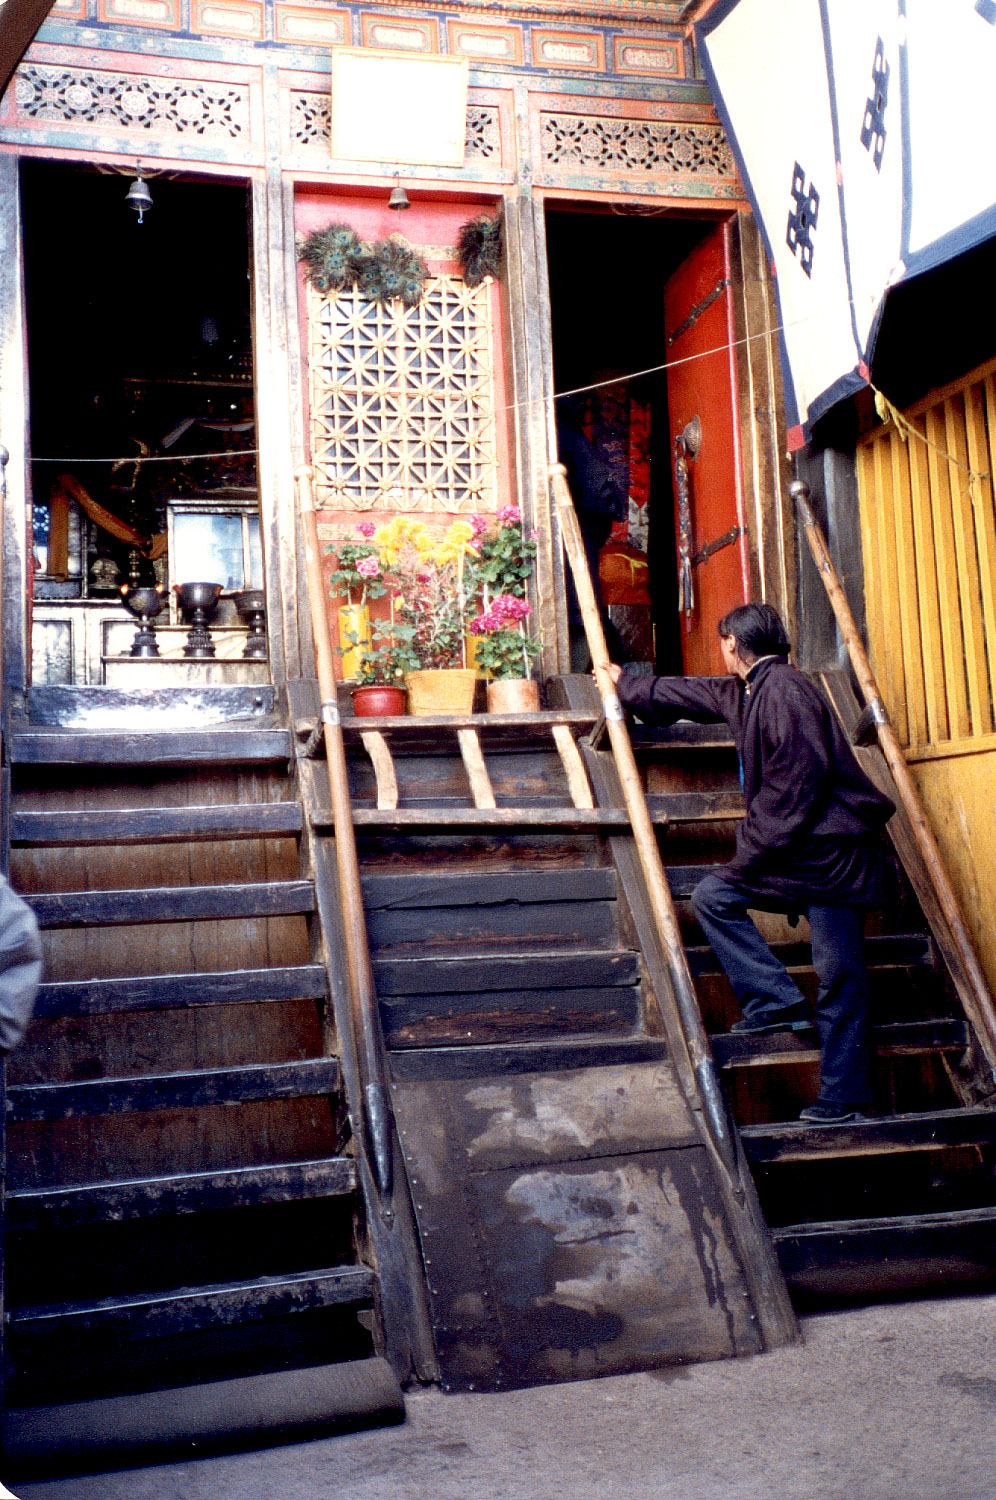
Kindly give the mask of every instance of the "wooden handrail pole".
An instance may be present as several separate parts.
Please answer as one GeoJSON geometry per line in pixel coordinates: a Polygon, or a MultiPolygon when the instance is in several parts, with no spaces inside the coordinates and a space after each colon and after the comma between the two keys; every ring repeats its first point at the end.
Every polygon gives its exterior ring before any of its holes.
{"type": "Polygon", "coordinates": [[[714,1162],[717,1181],[741,1247],[744,1269],[765,1338],[776,1344],[799,1336],[796,1321],[731,1119],[700,1012],[676,914],[626,724],[625,715],[613,681],[606,668],[609,658],[594,588],[564,466],[558,463],[549,469],[564,548],[573,576],[614,761],[621,785],[651,919],[657,930],[672,994],[660,997],[669,1043],[690,1104],[700,1118],[703,1141],[714,1162]]]}
{"type": "Polygon", "coordinates": [[[363,904],[344,743],[338,705],[334,656],[329,630],[313,492],[314,469],[306,463],[295,471],[302,525],[306,572],[333,816],[340,902],[346,949],[346,964],[355,1037],[363,1085],[362,1119],[377,1187],[383,1199],[390,1197],[393,1173],[392,1120],[383,1064],[379,1019],[363,904]]]}
{"type": "Polygon", "coordinates": [[[992,996],[967,929],[967,925],[903,751],[884,704],[837,570],[830,556],[825,538],[809,502],[809,486],[798,479],[789,486],[817,569],[825,587],[861,691],[875,724],[878,740],[910,824],[911,830],[961,961],[970,989],[969,1006],[972,1020],[990,1064],[996,1068],[996,1012],[992,996]]]}
{"type": "Polygon", "coordinates": [[[562,463],[549,468],[566,555],[570,565],[604,715],[654,919],[666,949],[689,1060],[694,1071],[712,1056],[688,971],[680,930],[625,720],[625,715],[613,682],[605,668],[609,655],[580,529],[562,463]]]}

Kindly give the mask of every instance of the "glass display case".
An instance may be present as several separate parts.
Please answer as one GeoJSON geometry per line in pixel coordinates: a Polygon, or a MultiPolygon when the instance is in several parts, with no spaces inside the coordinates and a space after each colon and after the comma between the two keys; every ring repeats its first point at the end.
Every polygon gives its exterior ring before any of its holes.
{"type": "Polygon", "coordinates": [[[209,499],[192,498],[174,501],[167,506],[167,538],[168,574],[171,591],[171,618],[177,619],[177,605],[173,585],[190,582],[212,582],[221,584],[224,596],[249,588],[262,588],[264,584],[259,511],[256,499],[223,501],[213,497],[209,499]]]}

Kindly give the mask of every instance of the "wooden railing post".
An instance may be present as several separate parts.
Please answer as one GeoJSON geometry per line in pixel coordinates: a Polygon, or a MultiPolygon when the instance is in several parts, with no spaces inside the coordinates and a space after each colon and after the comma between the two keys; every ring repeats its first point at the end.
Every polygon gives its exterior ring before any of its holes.
{"type": "Polygon", "coordinates": [[[338,704],[334,657],[324,603],[324,588],[313,494],[314,469],[304,464],[295,471],[302,522],[307,581],[335,834],[336,859],[350,1001],[362,1084],[361,1117],[360,1122],[383,1212],[389,1214],[393,1184],[392,1114],[384,1067],[384,1056],[363,903],[343,737],[338,704]]]}
{"type": "Polygon", "coordinates": [[[562,464],[554,464],[549,470],[565,552],[571,569],[611,749],[621,786],[651,917],[659,935],[674,1004],[669,1016],[665,1005],[665,1025],[678,1070],[691,1094],[689,1102],[702,1119],[704,1137],[716,1167],[716,1175],[738,1239],[761,1330],[772,1347],[799,1337],[797,1324],[729,1111],[698,1004],[671,892],[667,881],[623,709],[607,667],[609,655],[577,517],[562,464]]]}
{"type": "Polygon", "coordinates": [[[900,743],[885,706],[839,576],[828,551],[826,540],[809,503],[809,485],[796,479],[788,490],[794,500],[817,569],[823,581],[885,761],[895,784],[929,880],[946,923],[961,968],[962,982],[956,982],[963,1005],[991,1067],[996,1071],[996,1009],[956,895],[900,743]]]}

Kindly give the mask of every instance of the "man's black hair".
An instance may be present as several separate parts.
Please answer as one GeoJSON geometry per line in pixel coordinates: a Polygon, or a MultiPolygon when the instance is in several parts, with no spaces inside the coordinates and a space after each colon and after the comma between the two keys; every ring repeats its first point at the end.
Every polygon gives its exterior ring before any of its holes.
{"type": "Polygon", "coordinates": [[[759,603],[750,603],[734,608],[719,621],[718,629],[720,636],[734,636],[740,656],[758,658],[772,655],[787,656],[791,650],[791,645],[781,618],[771,605],[759,603]]]}

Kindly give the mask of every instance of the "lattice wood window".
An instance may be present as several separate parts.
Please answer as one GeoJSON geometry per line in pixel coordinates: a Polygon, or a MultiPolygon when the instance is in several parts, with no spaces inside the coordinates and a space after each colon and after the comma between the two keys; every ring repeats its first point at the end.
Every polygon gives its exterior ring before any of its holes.
{"type": "Polygon", "coordinates": [[[465,512],[493,510],[496,506],[496,475],[493,342],[490,285],[469,289],[460,277],[442,275],[429,278],[422,302],[414,309],[368,301],[354,289],[324,297],[313,291],[309,295],[312,451],[320,505],[333,509],[465,512]]]}

